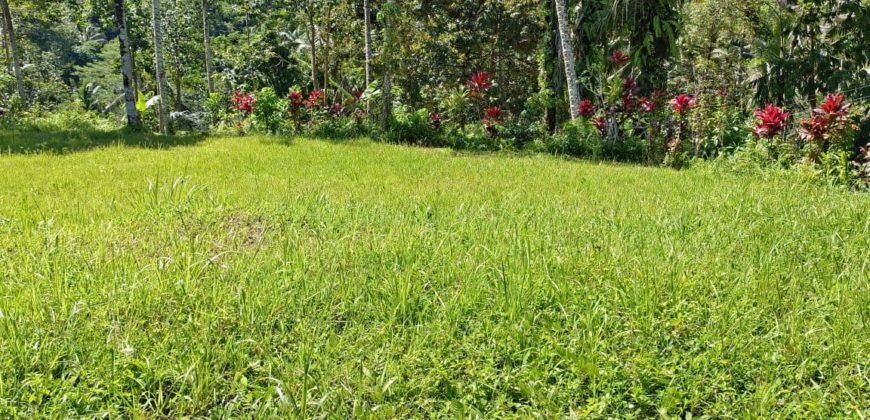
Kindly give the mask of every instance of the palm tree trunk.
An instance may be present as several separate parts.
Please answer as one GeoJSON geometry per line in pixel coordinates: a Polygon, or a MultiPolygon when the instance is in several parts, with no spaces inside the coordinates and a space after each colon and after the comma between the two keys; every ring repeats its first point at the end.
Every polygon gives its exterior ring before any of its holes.
{"type": "Polygon", "coordinates": [[[562,51],[565,67],[570,110],[573,119],[580,117],[579,108],[579,97],[577,77],[575,69],[575,61],[573,49],[571,41],[571,34],[568,28],[568,14],[566,9],[565,0],[555,0],[556,10],[562,51]]]}
{"type": "MultiPolygon", "coordinates": [[[[539,48],[540,58],[540,74],[539,81],[541,90],[548,90],[555,97],[560,97],[559,84],[561,67],[559,54],[560,44],[553,0],[542,0],[539,6],[539,13],[544,24],[544,31],[539,48]]],[[[555,101],[551,101],[545,112],[545,122],[549,133],[555,133],[557,126],[557,111],[555,101]]]]}
{"type": "Polygon", "coordinates": [[[167,101],[166,77],[162,52],[162,37],[160,4],[160,0],[152,0],[152,23],[154,43],[155,63],[157,90],[159,97],[158,106],[159,126],[159,130],[162,135],[168,135],[168,126],[166,106],[166,99],[167,101]]]}
{"type": "Polygon", "coordinates": [[[210,30],[208,18],[207,0],[201,0],[201,10],[203,22],[204,45],[205,61],[205,67],[208,84],[208,94],[213,94],[215,90],[214,85],[214,81],[212,75],[212,54],[211,47],[210,30]]]}
{"type": "Polygon", "coordinates": [[[139,120],[136,108],[136,94],[133,89],[133,67],[132,58],[129,45],[128,35],[125,17],[125,11],[124,0],[115,0],[115,18],[119,33],[119,44],[122,66],[122,70],[125,104],[125,110],[127,117],[128,126],[139,127],[139,120]]]}
{"type": "Polygon", "coordinates": [[[310,0],[307,4],[306,12],[308,20],[310,56],[311,62],[311,77],[313,89],[318,89],[318,83],[316,71],[317,67],[316,50],[316,30],[314,18],[314,11],[312,2],[310,0]]]}
{"type": "Polygon", "coordinates": [[[383,30],[381,54],[383,66],[383,83],[382,90],[383,108],[381,118],[381,125],[384,132],[388,129],[391,122],[392,114],[392,79],[391,74],[394,63],[393,54],[398,42],[394,26],[396,10],[395,4],[392,0],[384,5],[380,18],[382,23],[383,30]]]}
{"type": "Polygon", "coordinates": [[[331,17],[331,7],[327,7],[321,30],[321,36],[324,46],[322,55],[324,64],[323,85],[324,90],[328,89],[330,85],[330,48],[331,36],[328,27],[331,17]]]}
{"type": "MultiPolygon", "coordinates": [[[[372,70],[371,66],[372,58],[372,48],[371,25],[371,20],[370,16],[371,12],[370,5],[370,0],[364,0],[364,13],[365,35],[365,71],[366,83],[365,87],[367,91],[372,82],[372,70]]],[[[371,115],[371,103],[367,99],[366,104],[366,110],[367,114],[371,115]]]]}
{"type": "Polygon", "coordinates": [[[8,44],[11,50],[12,66],[15,74],[17,91],[22,101],[25,101],[23,75],[22,76],[21,63],[18,54],[17,47],[11,13],[7,0],[0,0],[0,9],[2,9],[4,24],[4,32],[8,38],[8,44]]]}

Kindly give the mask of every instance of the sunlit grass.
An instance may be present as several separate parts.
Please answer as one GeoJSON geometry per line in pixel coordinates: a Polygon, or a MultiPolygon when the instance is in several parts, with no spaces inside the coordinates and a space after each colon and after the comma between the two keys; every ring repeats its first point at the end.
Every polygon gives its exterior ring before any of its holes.
{"type": "Polygon", "coordinates": [[[870,197],[770,177],[732,176],[705,169],[684,171],[574,162],[544,156],[459,155],[443,150],[406,148],[365,142],[279,141],[250,138],[173,143],[173,148],[108,147],[58,154],[3,155],[0,164],[0,416],[228,416],[514,417],[705,415],[716,417],[860,417],[870,405],[870,197]]]}

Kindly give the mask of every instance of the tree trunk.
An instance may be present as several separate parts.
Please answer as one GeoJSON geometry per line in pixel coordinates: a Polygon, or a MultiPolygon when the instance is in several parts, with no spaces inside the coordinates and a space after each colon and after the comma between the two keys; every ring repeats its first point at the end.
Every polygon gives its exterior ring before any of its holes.
{"type": "Polygon", "coordinates": [[[315,26],[313,4],[309,1],[306,11],[309,25],[309,41],[311,65],[311,77],[313,89],[318,89],[318,83],[316,71],[317,67],[316,52],[316,28],[315,26]]]}
{"type": "Polygon", "coordinates": [[[544,33],[541,40],[540,49],[540,67],[539,86],[541,90],[549,90],[553,99],[546,109],[545,116],[545,122],[548,130],[551,134],[555,132],[558,124],[555,98],[561,97],[559,75],[561,69],[559,53],[560,44],[553,0],[543,0],[540,5],[540,13],[544,26],[544,33]]]}
{"type": "Polygon", "coordinates": [[[212,54],[211,47],[210,30],[208,18],[207,0],[201,0],[201,10],[203,22],[204,45],[205,61],[205,67],[208,84],[208,92],[210,95],[215,92],[214,83],[212,75],[212,54]]]}
{"type": "Polygon", "coordinates": [[[323,85],[324,90],[328,89],[330,85],[330,48],[331,36],[328,27],[331,17],[331,7],[327,7],[321,30],[321,36],[324,46],[322,55],[324,64],[323,85]]]}
{"type": "Polygon", "coordinates": [[[152,0],[152,22],[154,45],[157,92],[159,96],[158,106],[159,130],[162,135],[168,135],[168,126],[166,106],[166,102],[167,98],[166,77],[162,52],[162,38],[160,6],[160,0],[152,0]]]}
{"type": "Polygon", "coordinates": [[[364,14],[365,36],[365,64],[366,86],[367,89],[372,82],[372,71],[371,67],[372,57],[371,21],[370,16],[371,12],[370,5],[370,0],[364,0],[364,14]]]}
{"type": "Polygon", "coordinates": [[[5,23],[0,22],[0,42],[2,42],[2,45],[4,57],[4,63],[9,73],[12,73],[12,64],[9,58],[10,54],[7,41],[5,27],[5,23]]]}
{"type": "Polygon", "coordinates": [[[17,47],[11,13],[7,0],[0,0],[0,7],[2,10],[4,21],[4,32],[8,39],[8,44],[11,50],[12,66],[15,74],[17,91],[23,103],[25,101],[23,75],[22,76],[21,63],[18,54],[17,47]]]}
{"type": "MultiPolygon", "coordinates": [[[[365,66],[366,82],[365,89],[368,90],[372,82],[372,70],[371,66],[372,62],[372,48],[371,25],[371,15],[370,0],[364,0],[364,14],[365,36],[365,66]]],[[[367,100],[366,103],[366,113],[371,116],[371,102],[367,100]]]]}
{"type": "Polygon", "coordinates": [[[391,94],[392,82],[389,68],[383,69],[384,77],[382,89],[383,109],[381,119],[381,125],[383,130],[386,131],[389,129],[392,111],[392,98],[391,94]]]}
{"type": "Polygon", "coordinates": [[[133,89],[133,67],[132,58],[130,50],[125,15],[124,0],[115,0],[115,18],[119,33],[119,44],[122,66],[122,71],[125,102],[125,110],[127,117],[128,126],[139,127],[139,120],[136,108],[136,94],[133,89]]]}
{"type": "Polygon", "coordinates": [[[571,34],[568,28],[568,14],[566,9],[565,0],[555,0],[557,18],[561,42],[562,54],[565,66],[567,86],[569,97],[569,105],[572,118],[576,119],[580,117],[579,108],[579,97],[577,77],[575,70],[575,61],[573,49],[571,41],[571,34]]]}
{"type": "Polygon", "coordinates": [[[392,116],[392,80],[391,73],[394,63],[393,54],[398,42],[395,30],[393,27],[395,22],[395,15],[397,12],[394,2],[392,0],[383,6],[380,17],[383,29],[381,54],[383,66],[383,83],[382,90],[383,108],[381,118],[381,126],[384,131],[388,130],[392,116]]]}

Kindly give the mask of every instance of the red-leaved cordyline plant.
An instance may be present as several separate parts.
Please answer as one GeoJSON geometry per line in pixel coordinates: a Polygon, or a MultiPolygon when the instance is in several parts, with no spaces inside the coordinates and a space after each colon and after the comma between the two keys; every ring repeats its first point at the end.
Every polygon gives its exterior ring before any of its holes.
{"type": "Polygon", "coordinates": [[[630,61],[630,57],[626,53],[621,50],[614,50],[608,58],[609,61],[618,67],[624,66],[626,64],[630,61]]]}
{"type": "Polygon", "coordinates": [[[497,131],[496,125],[500,123],[503,117],[503,113],[500,107],[496,106],[485,108],[484,112],[483,121],[482,119],[483,124],[489,133],[494,135],[497,131]]]}
{"type": "Polygon", "coordinates": [[[477,97],[481,97],[483,93],[487,92],[492,87],[492,83],[491,78],[489,73],[485,71],[478,71],[472,75],[467,84],[469,89],[472,96],[477,97]]]}
{"type": "Polygon", "coordinates": [[[240,112],[242,112],[245,117],[249,116],[252,112],[256,99],[252,93],[243,92],[236,90],[233,94],[232,98],[232,102],[235,108],[240,112]]]}
{"type": "Polygon", "coordinates": [[[671,102],[674,111],[682,117],[691,109],[696,105],[696,99],[693,95],[681,94],[674,98],[671,102]]]}
{"type": "Polygon", "coordinates": [[[592,122],[599,132],[600,136],[605,136],[607,132],[607,122],[605,118],[601,116],[599,116],[592,119],[592,122]]]}
{"type": "Polygon", "coordinates": [[[483,123],[488,126],[494,125],[500,122],[502,118],[503,113],[500,107],[496,106],[485,108],[484,112],[483,123]]]}
{"type": "Polygon", "coordinates": [[[756,136],[770,139],[781,133],[785,128],[788,120],[791,114],[785,111],[781,108],[773,104],[768,104],[765,108],[759,109],[754,112],[759,121],[752,133],[756,136]]]}
{"type": "Polygon", "coordinates": [[[310,92],[308,97],[305,103],[305,107],[311,109],[315,109],[322,108],[324,104],[325,95],[323,91],[324,90],[316,89],[310,92]]]}
{"type": "Polygon", "coordinates": [[[844,102],[845,100],[845,95],[828,93],[825,100],[816,110],[815,108],[814,113],[821,115],[828,115],[834,117],[842,117],[847,115],[851,105],[844,102]]]}
{"type": "Polygon", "coordinates": [[[441,127],[443,118],[442,119],[442,114],[438,112],[432,112],[430,115],[430,123],[433,128],[437,129],[441,127]]]}
{"type": "Polygon", "coordinates": [[[836,136],[841,136],[850,130],[854,128],[850,122],[848,115],[852,104],[845,103],[845,95],[841,94],[828,94],[826,97],[825,101],[817,108],[813,112],[810,118],[801,120],[800,125],[799,137],[804,140],[811,143],[815,143],[821,146],[831,137],[836,136]]]}
{"type": "Polygon", "coordinates": [[[635,111],[637,104],[635,97],[629,93],[624,93],[621,99],[623,109],[627,114],[631,114],[635,111]]]}
{"type": "Polygon", "coordinates": [[[832,143],[839,146],[844,152],[852,147],[853,134],[857,127],[849,118],[849,112],[852,104],[845,103],[845,95],[829,93],[822,104],[812,112],[810,117],[800,121],[799,137],[811,145],[809,153],[809,158],[814,161],[818,160],[822,152],[832,143]]]}
{"type": "Polygon", "coordinates": [[[331,112],[334,117],[340,117],[344,110],[343,104],[337,102],[333,104],[331,108],[331,112]]]}
{"type": "Polygon", "coordinates": [[[303,94],[299,91],[292,91],[289,95],[289,105],[291,113],[295,115],[298,113],[304,104],[304,99],[303,94]]]}
{"type": "Polygon", "coordinates": [[[638,104],[641,109],[645,112],[650,113],[657,111],[657,106],[655,101],[647,97],[644,97],[639,100],[638,104]]]}
{"type": "Polygon", "coordinates": [[[596,107],[592,101],[588,99],[584,99],[580,101],[578,109],[580,115],[584,118],[589,118],[596,112],[596,107]]]}

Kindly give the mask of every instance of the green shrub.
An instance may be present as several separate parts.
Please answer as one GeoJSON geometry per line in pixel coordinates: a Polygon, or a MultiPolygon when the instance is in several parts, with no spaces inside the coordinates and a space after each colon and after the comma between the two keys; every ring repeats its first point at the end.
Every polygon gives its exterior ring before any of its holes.
{"type": "Polygon", "coordinates": [[[595,126],[588,119],[577,119],[569,122],[563,125],[557,134],[550,137],[547,148],[550,153],[596,158],[601,156],[603,152],[603,146],[604,140],[595,126]]]}
{"type": "Polygon", "coordinates": [[[405,106],[397,106],[394,111],[391,127],[390,139],[396,142],[409,143],[427,146],[439,146],[443,145],[438,137],[437,133],[430,123],[430,114],[428,110],[424,108],[411,112],[409,108],[405,106]]]}
{"type": "Polygon", "coordinates": [[[255,106],[253,107],[252,120],[252,126],[254,130],[274,134],[279,132],[284,124],[285,120],[285,111],[287,108],[287,104],[286,100],[279,98],[272,87],[267,87],[262,89],[257,93],[255,106]]]}
{"type": "Polygon", "coordinates": [[[232,109],[229,95],[223,92],[217,92],[211,94],[204,103],[204,109],[209,126],[214,127],[224,127],[234,121],[235,117],[232,109]]]}

